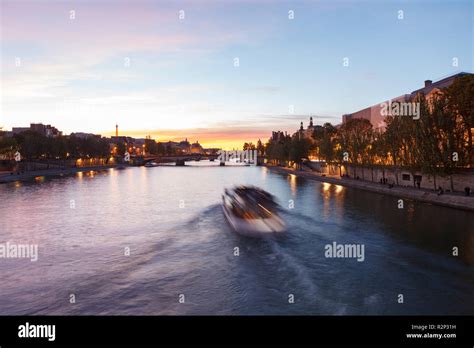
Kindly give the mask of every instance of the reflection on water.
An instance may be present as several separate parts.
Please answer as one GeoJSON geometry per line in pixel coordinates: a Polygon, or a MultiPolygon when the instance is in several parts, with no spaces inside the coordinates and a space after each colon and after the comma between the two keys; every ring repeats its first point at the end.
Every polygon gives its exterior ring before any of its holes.
{"type": "Polygon", "coordinates": [[[293,174],[290,174],[286,177],[288,177],[292,194],[294,196],[296,192],[297,186],[297,176],[293,174]]]}
{"type": "Polygon", "coordinates": [[[292,175],[276,174],[264,167],[207,167],[202,161],[198,167],[172,167],[134,168],[81,173],[58,179],[45,178],[27,183],[14,183],[0,186],[0,215],[6,217],[0,230],[0,242],[39,244],[38,262],[18,259],[0,259],[0,314],[473,314],[474,308],[474,218],[472,213],[407,201],[404,209],[398,209],[396,198],[303,179],[292,175]],[[234,234],[227,225],[220,206],[222,189],[237,184],[257,185],[275,195],[282,207],[281,213],[290,228],[285,238],[251,239],[234,234]],[[333,242],[365,244],[365,262],[349,258],[329,259],[324,257],[324,246],[333,242]],[[178,304],[178,294],[185,294],[186,304],[178,304]],[[71,293],[76,294],[77,302],[73,305],[68,302],[71,293]],[[397,304],[397,294],[404,294],[405,303],[397,304]],[[290,305],[287,298],[290,293],[295,295],[295,303],[290,305]],[[459,247],[459,257],[452,256],[452,247],[459,247]],[[235,247],[239,248],[241,256],[234,256],[235,247]]]}

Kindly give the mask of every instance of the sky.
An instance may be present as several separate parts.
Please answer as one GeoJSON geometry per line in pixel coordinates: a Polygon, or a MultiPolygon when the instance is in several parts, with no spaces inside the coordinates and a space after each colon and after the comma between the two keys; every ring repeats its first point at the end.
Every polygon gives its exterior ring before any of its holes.
{"type": "Polygon", "coordinates": [[[198,141],[206,147],[240,148],[244,142],[266,141],[274,130],[294,132],[302,121],[306,125],[311,115],[317,124],[341,122],[341,116],[421,88],[427,78],[434,81],[462,71],[473,72],[474,40],[473,1],[416,1],[281,1],[275,0],[179,1],[114,1],[110,0],[60,1],[55,0],[17,1],[0,0],[1,88],[0,125],[7,129],[39,122],[54,125],[65,133],[88,132],[109,136],[114,134],[117,122],[120,134],[141,137],[149,135],[158,140],[183,140],[198,141]]]}

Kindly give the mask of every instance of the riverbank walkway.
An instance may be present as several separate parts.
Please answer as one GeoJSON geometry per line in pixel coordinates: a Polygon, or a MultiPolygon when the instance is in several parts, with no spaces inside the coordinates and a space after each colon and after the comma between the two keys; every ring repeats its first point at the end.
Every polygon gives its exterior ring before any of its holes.
{"type": "Polygon", "coordinates": [[[74,174],[79,172],[96,171],[105,170],[113,168],[121,168],[126,167],[129,165],[119,164],[112,165],[94,166],[81,167],[59,168],[53,168],[40,170],[28,171],[18,173],[10,172],[0,172],[0,184],[5,183],[20,181],[26,181],[34,179],[35,177],[48,176],[46,177],[55,176],[62,176],[74,174]]]}
{"type": "Polygon", "coordinates": [[[435,191],[399,186],[390,187],[379,183],[346,177],[332,176],[323,176],[319,173],[308,170],[297,170],[285,167],[271,166],[267,165],[266,167],[275,172],[291,174],[308,179],[313,180],[369,191],[393,196],[401,198],[405,198],[427,203],[444,206],[452,208],[465,210],[474,212],[474,195],[468,196],[462,195],[458,193],[446,193],[439,195],[435,191]]]}

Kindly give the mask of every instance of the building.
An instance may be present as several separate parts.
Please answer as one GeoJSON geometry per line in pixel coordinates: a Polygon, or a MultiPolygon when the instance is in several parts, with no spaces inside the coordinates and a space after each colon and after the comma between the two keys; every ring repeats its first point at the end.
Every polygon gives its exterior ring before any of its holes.
{"type": "MultiPolygon", "coordinates": [[[[313,117],[310,117],[310,121],[308,127],[305,129],[303,129],[303,134],[304,138],[308,139],[312,139],[313,134],[314,132],[313,117]]],[[[301,130],[303,126],[303,122],[301,122],[300,126],[300,130],[301,130]]]]}
{"type": "Polygon", "coordinates": [[[313,140],[313,134],[315,127],[313,123],[313,117],[310,117],[310,119],[308,127],[305,129],[302,121],[300,124],[300,127],[298,131],[293,134],[293,138],[294,137],[298,136],[303,139],[307,139],[311,141],[313,140]]]}
{"type": "Polygon", "coordinates": [[[13,135],[19,134],[26,131],[30,131],[31,130],[30,127],[12,127],[12,131],[13,135]]]}
{"type": "Polygon", "coordinates": [[[137,146],[141,146],[145,145],[146,141],[146,139],[144,138],[133,138],[133,144],[137,146]]]}
{"type": "Polygon", "coordinates": [[[169,142],[162,142],[161,144],[166,147],[169,148],[173,148],[173,149],[177,148],[177,147],[179,143],[177,142],[171,141],[167,141],[169,142]]]}
{"type": "Polygon", "coordinates": [[[221,151],[221,149],[219,148],[204,148],[203,150],[204,154],[209,155],[218,155],[219,151],[221,151]]]}
{"type": "Polygon", "coordinates": [[[44,125],[41,123],[37,123],[39,124],[30,124],[30,129],[48,137],[53,137],[60,136],[63,134],[57,128],[50,125],[44,125]]]}
{"type": "Polygon", "coordinates": [[[431,80],[426,80],[424,85],[425,86],[410,93],[410,98],[412,99],[420,93],[428,97],[433,94],[438,92],[442,89],[450,86],[454,81],[457,77],[461,77],[467,75],[471,75],[470,73],[463,72],[456,74],[443,79],[436,82],[432,82],[431,80]]]}
{"type": "Polygon", "coordinates": [[[191,144],[189,143],[187,137],[185,140],[178,143],[176,147],[178,150],[179,151],[184,154],[189,154],[191,151],[191,144]]]}
{"type": "Polygon", "coordinates": [[[272,135],[270,140],[274,142],[276,142],[283,141],[287,135],[286,131],[284,134],[282,131],[272,131],[272,135]]]}
{"type": "Polygon", "coordinates": [[[381,131],[385,131],[386,126],[385,119],[388,116],[385,116],[383,110],[387,104],[396,102],[403,103],[408,103],[414,100],[417,95],[422,94],[428,99],[433,95],[441,91],[441,89],[445,88],[451,85],[457,77],[469,75],[469,73],[462,72],[434,82],[427,80],[424,83],[424,87],[415,90],[408,94],[405,94],[377,104],[368,107],[359,111],[348,114],[342,115],[342,122],[345,123],[351,119],[356,118],[360,118],[369,120],[374,128],[375,129],[381,131]]]}
{"type": "Polygon", "coordinates": [[[0,137],[13,137],[13,135],[14,135],[12,131],[0,131],[0,137]]]}
{"type": "Polygon", "coordinates": [[[112,136],[111,138],[111,142],[115,144],[123,143],[124,144],[134,144],[135,140],[134,138],[126,136],[112,136]]]}
{"type": "MultiPolygon", "coordinates": [[[[160,143],[167,149],[171,149],[175,151],[179,154],[201,154],[205,153],[205,151],[202,147],[197,140],[196,142],[191,144],[188,140],[187,137],[185,140],[178,142],[170,141],[160,143]]],[[[217,151],[220,149],[207,149],[205,150],[210,150],[211,152],[215,150],[217,151]]]]}
{"type": "MultiPolygon", "coordinates": [[[[313,117],[310,117],[308,126],[305,130],[303,123],[304,122],[300,122],[300,128],[291,136],[294,138],[297,136],[305,139],[309,139],[311,142],[313,139],[312,137],[315,127],[313,123],[313,117]]],[[[282,141],[288,137],[288,136],[287,132],[283,132],[278,130],[279,131],[272,131],[272,135],[269,141],[274,142],[278,142],[282,141]]]]}
{"type": "Polygon", "coordinates": [[[202,154],[204,152],[202,147],[197,140],[195,143],[191,144],[190,151],[190,153],[195,154],[202,154]]]}
{"type": "Polygon", "coordinates": [[[49,125],[45,125],[41,123],[34,124],[33,122],[29,127],[13,127],[12,130],[13,135],[23,133],[21,132],[29,131],[33,131],[38,133],[44,136],[51,137],[61,136],[62,132],[57,129],[56,127],[49,125]]]}
{"type": "MultiPolygon", "coordinates": [[[[374,129],[380,131],[385,131],[386,125],[385,121],[386,115],[385,117],[383,113],[384,103],[388,103],[390,101],[387,101],[374,105],[353,113],[343,115],[342,118],[343,123],[345,123],[351,119],[355,118],[366,119],[370,121],[374,129]]],[[[391,102],[410,102],[410,95],[403,95],[392,99],[391,98],[391,102]]]]}
{"type": "Polygon", "coordinates": [[[72,137],[76,137],[81,139],[96,138],[101,138],[101,135],[90,133],[78,132],[74,132],[69,135],[72,137]]]}

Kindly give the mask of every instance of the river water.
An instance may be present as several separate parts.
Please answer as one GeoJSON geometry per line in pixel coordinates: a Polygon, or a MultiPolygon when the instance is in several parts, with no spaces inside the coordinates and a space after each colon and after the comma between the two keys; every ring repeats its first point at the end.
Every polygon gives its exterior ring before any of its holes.
{"type": "Polygon", "coordinates": [[[117,169],[83,173],[63,178],[38,178],[33,182],[0,185],[0,243],[38,245],[38,259],[0,258],[0,314],[133,314],[138,315],[209,314],[311,314],[315,315],[416,314],[474,314],[474,213],[407,201],[403,209],[397,208],[397,198],[299,178],[293,175],[277,174],[264,167],[220,167],[201,162],[192,166],[117,169]],[[277,238],[253,239],[238,235],[229,228],[220,206],[222,191],[236,184],[250,184],[258,186],[274,194],[281,205],[281,215],[289,226],[286,235],[277,238]],[[364,246],[364,260],[325,257],[325,246],[334,242],[341,244],[359,244],[364,246]],[[459,256],[452,256],[453,247],[459,248],[459,256]]]}

